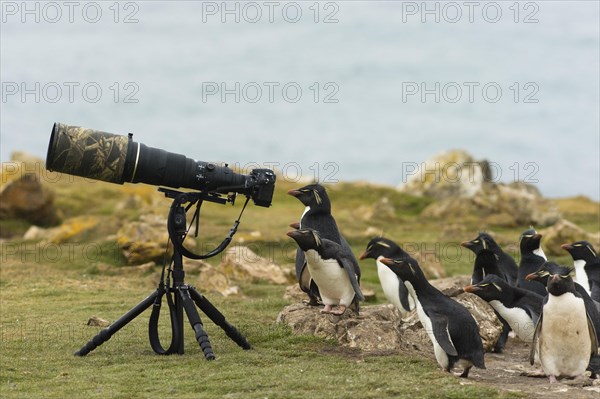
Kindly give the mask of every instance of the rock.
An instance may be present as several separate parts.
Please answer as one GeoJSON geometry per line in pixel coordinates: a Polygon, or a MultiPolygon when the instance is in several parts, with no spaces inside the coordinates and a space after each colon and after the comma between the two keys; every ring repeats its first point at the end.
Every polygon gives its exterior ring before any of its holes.
{"type": "Polygon", "coordinates": [[[307,294],[302,291],[297,283],[287,286],[283,297],[283,298],[294,302],[300,302],[308,298],[307,294]]]}
{"type": "Polygon", "coordinates": [[[201,273],[206,270],[212,268],[212,265],[205,261],[200,259],[190,259],[183,257],[183,268],[186,274],[191,273],[201,273]]]}
{"type": "Polygon", "coordinates": [[[361,290],[365,299],[365,302],[375,302],[377,298],[375,291],[371,289],[361,287],[361,290]]]}
{"type": "Polygon", "coordinates": [[[119,229],[117,233],[117,242],[127,260],[128,264],[133,265],[154,261],[161,264],[165,253],[168,238],[168,233],[166,227],[166,219],[162,217],[150,214],[145,214],[140,217],[140,220],[128,223],[119,229]]]}
{"type": "Polygon", "coordinates": [[[426,250],[415,253],[411,253],[411,256],[415,258],[418,262],[420,267],[427,278],[432,280],[441,278],[446,277],[446,272],[444,267],[440,260],[439,255],[434,251],[430,252],[426,250]]]}
{"type": "Polygon", "coordinates": [[[236,245],[225,251],[220,267],[223,273],[234,280],[254,283],[262,281],[266,281],[276,284],[287,284],[295,280],[293,273],[287,272],[279,265],[264,258],[258,255],[248,247],[236,245]]]}
{"type": "Polygon", "coordinates": [[[372,205],[364,205],[357,208],[354,212],[355,216],[362,220],[366,221],[379,220],[388,220],[396,218],[396,209],[391,203],[388,197],[382,197],[376,202],[372,205]]]}
{"type": "Polygon", "coordinates": [[[569,221],[564,219],[561,219],[553,225],[539,232],[543,235],[542,243],[545,254],[558,256],[567,254],[567,252],[561,249],[561,245],[583,240],[588,241],[598,249],[598,244],[596,235],[588,233],[580,227],[569,221]]]}
{"type": "Polygon", "coordinates": [[[108,327],[110,324],[110,322],[106,320],[96,316],[92,316],[88,321],[87,324],[88,326],[103,327],[108,327]]]}
{"type": "Polygon", "coordinates": [[[486,184],[474,196],[467,198],[448,198],[431,204],[423,210],[422,216],[437,219],[462,219],[476,221],[485,220],[487,224],[508,227],[526,226],[531,224],[544,226],[556,222],[560,216],[556,205],[551,201],[544,199],[535,187],[521,182],[515,182],[508,184],[486,184]]]}
{"type": "Polygon", "coordinates": [[[357,319],[353,312],[346,312],[343,316],[326,315],[320,314],[321,307],[313,307],[302,304],[294,304],[284,308],[277,317],[277,321],[289,325],[295,335],[314,335],[328,339],[335,339],[341,344],[347,347],[360,349],[365,352],[382,351],[397,351],[401,346],[401,338],[399,327],[401,317],[399,311],[392,305],[385,305],[363,306],[361,310],[361,314],[357,319]]]}
{"type": "Polygon", "coordinates": [[[118,270],[122,275],[141,274],[146,274],[154,270],[157,266],[155,262],[151,261],[146,263],[139,265],[127,267],[119,267],[118,270]]]}
{"type": "Polygon", "coordinates": [[[199,277],[197,279],[197,287],[202,292],[210,291],[211,292],[216,292],[224,296],[238,295],[241,293],[239,287],[232,284],[228,276],[219,270],[206,263],[206,266],[201,269],[199,277]]]}
{"type": "Polygon", "coordinates": [[[466,275],[460,275],[462,276],[457,276],[432,280],[430,282],[433,286],[439,290],[447,296],[451,297],[455,297],[464,292],[463,287],[470,284],[471,277],[466,275]]]}
{"type": "Polygon", "coordinates": [[[485,184],[493,179],[488,161],[476,161],[473,157],[463,150],[452,150],[437,155],[419,165],[414,165],[416,169],[410,176],[402,176],[405,182],[398,187],[399,191],[418,196],[429,196],[438,199],[457,198],[468,198],[474,196],[485,184]]]}
{"type": "Polygon", "coordinates": [[[60,218],[54,204],[54,192],[49,188],[41,184],[39,176],[33,173],[27,173],[20,178],[10,181],[1,188],[0,195],[0,219],[8,219],[13,218],[24,219],[31,223],[42,226],[52,226],[60,223],[60,218]]]}
{"type": "Polygon", "coordinates": [[[72,240],[93,229],[101,222],[97,217],[91,216],[81,216],[68,219],[59,226],[52,228],[40,228],[36,226],[31,226],[24,235],[23,238],[27,240],[40,240],[46,243],[60,244],[72,240]]]}
{"type": "MultiPolygon", "coordinates": [[[[358,317],[352,312],[348,312],[342,316],[324,315],[320,313],[320,307],[310,307],[303,304],[294,304],[284,308],[277,317],[277,321],[289,325],[295,334],[306,335],[314,335],[329,339],[334,339],[342,345],[352,348],[357,348],[365,352],[384,351],[404,352],[411,353],[417,352],[430,358],[434,358],[431,341],[422,327],[415,311],[403,320],[399,311],[391,304],[384,305],[362,306],[358,317]]],[[[485,351],[490,351],[501,333],[501,324],[496,317],[492,308],[484,301],[472,294],[463,293],[458,295],[455,299],[466,307],[474,317],[479,327],[485,351]]]]}

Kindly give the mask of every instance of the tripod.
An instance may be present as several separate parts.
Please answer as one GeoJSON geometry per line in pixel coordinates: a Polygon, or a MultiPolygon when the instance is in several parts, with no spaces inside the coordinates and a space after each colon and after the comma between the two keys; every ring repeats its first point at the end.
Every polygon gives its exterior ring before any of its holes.
{"type": "Polygon", "coordinates": [[[194,217],[198,226],[200,206],[204,200],[223,204],[234,201],[234,197],[224,199],[217,195],[201,193],[183,193],[173,190],[159,188],[169,198],[174,198],[169,214],[168,221],[169,237],[173,243],[174,251],[171,259],[173,284],[164,282],[164,268],[163,274],[156,290],[141,302],[118,319],[108,327],[102,330],[80,349],[74,355],[84,356],[108,340],[122,328],[151,306],[153,307],[149,322],[149,336],[151,347],[157,354],[166,355],[175,353],[184,354],[183,315],[184,311],[195,334],[195,338],[201,348],[206,359],[211,360],[216,359],[196,306],[210,318],[212,322],[222,328],[228,337],[245,350],[251,349],[251,346],[240,332],[226,320],[223,314],[204,296],[193,287],[184,283],[185,273],[183,269],[183,256],[200,259],[214,256],[226,248],[236,231],[239,224],[239,217],[235,223],[228,236],[219,247],[205,255],[195,255],[181,245],[187,234],[185,216],[187,210],[196,203],[197,205],[194,217]],[[170,346],[166,350],[161,346],[158,334],[158,322],[163,295],[167,296],[170,313],[172,333],[170,346]],[[191,202],[185,210],[181,204],[191,202]]]}

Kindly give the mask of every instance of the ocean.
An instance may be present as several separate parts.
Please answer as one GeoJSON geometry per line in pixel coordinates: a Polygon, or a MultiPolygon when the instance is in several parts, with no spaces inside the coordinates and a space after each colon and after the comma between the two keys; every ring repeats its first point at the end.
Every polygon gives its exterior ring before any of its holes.
{"type": "Polygon", "coordinates": [[[132,132],[136,141],[200,160],[223,161],[246,170],[256,167],[276,167],[288,181],[316,179],[326,183],[363,180],[396,186],[408,177],[414,166],[447,149],[464,149],[477,158],[495,162],[498,181],[524,180],[536,185],[548,197],[583,195],[600,200],[600,13],[598,1],[484,1],[480,2],[392,1],[229,1],[39,2],[3,1],[0,46],[2,93],[0,120],[0,155],[3,162],[19,149],[45,158],[50,132],[55,121],[121,134],[132,132]]]}

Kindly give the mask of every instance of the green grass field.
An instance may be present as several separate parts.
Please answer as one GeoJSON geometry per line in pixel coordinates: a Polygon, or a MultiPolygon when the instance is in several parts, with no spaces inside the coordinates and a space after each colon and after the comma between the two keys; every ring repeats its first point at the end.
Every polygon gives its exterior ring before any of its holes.
{"type": "MultiPolygon", "coordinates": [[[[208,297],[247,338],[255,349],[243,351],[205,317],[205,326],[217,357],[215,362],[206,362],[186,323],[185,355],[158,356],[150,349],[147,333],[148,311],[86,357],[76,357],[72,355],[100,329],[85,324],[94,315],[113,322],[155,289],[154,273],[125,272],[124,260],[111,236],[122,225],[139,217],[141,208],[117,210],[117,204],[128,195],[136,194],[148,203],[160,197],[153,187],[133,185],[122,186],[76,180],[54,184],[57,205],[65,218],[83,215],[99,217],[103,221],[91,230],[72,237],[60,245],[46,245],[14,238],[3,240],[0,271],[0,349],[1,361],[0,394],[3,398],[141,397],[213,398],[349,398],[494,398],[511,396],[486,387],[483,382],[466,382],[439,370],[435,362],[423,358],[398,355],[367,356],[339,347],[337,343],[310,336],[295,336],[284,326],[274,323],[279,311],[290,302],[282,298],[286,287],[266,284],[241,284],[242,296],[224,298],[207,292],[208,297]],[[100,263],[116,266],[112,272],[103,272],[100,263]]],[[[464,225],[465,235],[439,242],[443,228],[439,221],[423,221],[418,214],[431,200],[400,194],[391,189],[360,184],[337,184],[328,187],[338,223],[358,255],[371,237],[365,233],[368,228],[382,230],[386,236],[403,243],[413,243],[423,251],[440,250],[440,257],[449,275],[470,273],[472,259],[465,250],[457,255],[453,252],[459,242],[474,237],[479,229],[489,228],[505,243],[514,243],[522,229],[496,229],[491,226],[464,225]],[[397,211],[394,217],[366,220],[356,216],[357,209],[375,202],[384,194],[397,211]]],[[[290,265],[293,251],[285,234],[288,223],[297,221],[303,209],[299,202],[284,193],[297,185],[280,181],[277,186],[272,209],[249,206],[236,237],[263,249],[278,263],[290,265]]],[[[203,211],[202,240],[217,242],[226,234],[242,205],[237,204],[235,208],[207,205],[203,211]]],[[[379,302],[383,297],[373,263],[363,261],[363,286],[376,290],[379,302]]],[[[570,202],[567,209],[586,223],[584,228],[594,231],[594,216],[585,216],[570,202]]],[[[22,232],[28,227],[25,222],[3,220],[4,228],[22,232]]],[[[163,346],[169,341],[168,314],[163,312],[161,323],[163,346]]],[[[170,202],[157,199],[151,211],[165,216],[170,202]]],[[[185,281],[192,284],[201,277],[190,273],[185,281]]],[[[219,259],[210,261],[217,266],[219,259]]]]}

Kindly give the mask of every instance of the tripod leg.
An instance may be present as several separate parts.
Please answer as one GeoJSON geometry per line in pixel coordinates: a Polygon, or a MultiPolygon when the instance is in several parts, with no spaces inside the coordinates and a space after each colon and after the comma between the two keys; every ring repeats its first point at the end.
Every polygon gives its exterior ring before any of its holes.
{"type": "Polygon", "coordinates": [[[85,356],[90,352],[108,340],[117,332],[145,310],[152,305],[159,292],[157,290],[113,323],[108,327],[102,330],[80,349],[79,351],[75,352],[75,356],[85,356]]]}
{"type": "Polygon", "coordinates": [[[222,313],[209,301],[194,288],[193,287],[189,287],[190,294],[196,304],[214,323],[223,329],[228,337],[245,350],[251,349],[251,346],[242,334],[232,325],[227,321],[222,313]]]}
{"type": "Polygon", "coordinates": [[[185,285],[178,287],[184,309],[191,325],[195,332],[195,337],[203,352],[206,359],[209,360],[214,360],[215,358],[208,336],[204,329],[199,315],[191,298],[188,286],[185,285]]]}

